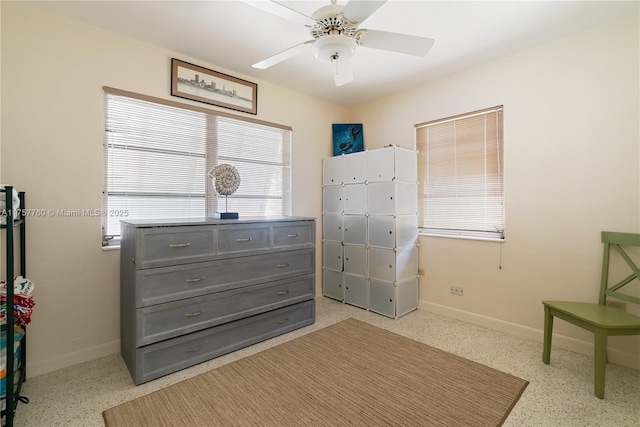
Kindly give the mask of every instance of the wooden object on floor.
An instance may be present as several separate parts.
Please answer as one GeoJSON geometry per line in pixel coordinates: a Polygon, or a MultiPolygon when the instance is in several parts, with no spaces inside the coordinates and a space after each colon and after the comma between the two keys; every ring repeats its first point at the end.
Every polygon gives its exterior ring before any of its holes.
{"type": "Polygon", "coordinates": [[[206,218],[165,220],[122,221],[121,269],[121,353],[135,383],[139,384],[313,323],[315,318],[315,219],[300,217],[224,220],[206,218]]]}
{"type": "Polygon", "coordinates": [[[640,317],[606,305],[606,298],[610,297],[640,305],[640,298],[619,292],[621,288],[635,280],[640,280],[640,270],[628,253],[628,247],[640,247],[640,234],[612,232],[603,231],[601,235],[604,248],[599,303],[572,302],[566,301],[543,301],[545,313],[544,322],[543,362],[549,365],[550,359],[553,323],[554,316],[594,333],[594,393],[599,398],[604,398],[607,355],[607,340],[609,336],[634,335],[640,335],[640,317]],[[612,248],[622,258],[632,272],[611,286],[609,282],[612,248]]]}

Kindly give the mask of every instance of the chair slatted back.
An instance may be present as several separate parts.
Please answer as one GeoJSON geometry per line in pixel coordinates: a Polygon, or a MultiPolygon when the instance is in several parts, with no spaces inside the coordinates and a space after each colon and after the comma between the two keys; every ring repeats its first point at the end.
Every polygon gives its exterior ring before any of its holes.
{"type": "Polygon", "coordinates": [[[635,280],[640,281],[640,269],[636,263],[630,257],[625,249],[629,247],[640,247],[640,234],[602,231],[602,241],[604,244],[604,248],[602,272],[601,284],[599,300],[599,304],[606,305],[606,298],[611,297],[640,305],[640,297],[629,295],[624,293],[618,292],[621,288],[635,280]],[[626,263],[633,273],[613,285],[609,285],[609,276],[610,254],[612,247],[626,263]]]}

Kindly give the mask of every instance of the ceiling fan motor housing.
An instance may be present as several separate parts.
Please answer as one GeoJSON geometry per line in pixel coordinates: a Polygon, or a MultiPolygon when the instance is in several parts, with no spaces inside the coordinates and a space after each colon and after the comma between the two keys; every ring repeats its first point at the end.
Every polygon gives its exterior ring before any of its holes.
{"type": "Polygon", "coordinates": [[[339,14],[342,10],[344,6],[337,5],[338,2],[332,1],[330,5],[324,6],[316,10],[311,16],[311,18],[317,21],[323,20],[327,18],[333,17],[339,14]]]}
{"type": "Polygon", "coordinates": [[[329,34],[340,34],[354,36],[357,30],[357,23],[347,20],[340,12],[340,14],[317,20],[316,24],[310,27],[310,33],[313,38],[319,38],[329,34]]]}
{"type": "Polygon", "coordinates": [[[350,59],[354,54],[357,44],[354,38],[338,34],[332,34],[319,38],[315,41],[313,46],[315,57],[322,62],[330,63],[336,59],[350,59]]]}

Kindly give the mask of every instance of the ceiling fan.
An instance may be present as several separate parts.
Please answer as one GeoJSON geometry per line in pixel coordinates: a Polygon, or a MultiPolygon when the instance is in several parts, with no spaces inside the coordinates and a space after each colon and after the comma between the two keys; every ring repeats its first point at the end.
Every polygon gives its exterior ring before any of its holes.
{"type": "Polygon", "coordinates": [[[287,7],[275,1],[246,1],[251,5],[276,15],[307,26],[313,39],[298,44],[252,65],[254,68],[265,69],[292,57],[312,47],[317,60],[332,64],[334,80],[337,87],[353,81],[351,59],[358,46],[395,52],[417,56],[425,56],[434,44],[434,40],[429,38],[358,28],[361,23],[387,2],[387,0],[369,1],[351,0],[343,6],[337,4],[335,0],[331,0],[331,4],[318,9],[310,17],[287,7]]]}

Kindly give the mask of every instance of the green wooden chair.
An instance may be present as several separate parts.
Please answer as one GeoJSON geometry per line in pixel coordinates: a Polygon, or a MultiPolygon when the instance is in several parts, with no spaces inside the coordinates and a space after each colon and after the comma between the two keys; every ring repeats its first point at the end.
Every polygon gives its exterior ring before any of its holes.
{"type": "Polygon", "coordinates": [[[635,280],[640,280],[640,270],[627,253],[632,246],[640,247],[640,234],[612,232],[602,232],[602,240],[604,247],[599,303],[591,303],[560,301],[543,301],[545,314],[544,321],[544,335],[543,362],[549,365],[550,359],[553,323],[553,318],[557,317],[594,333],[594,364],[595,370],[594,389],[595,395],[599,398],[604,398],[606,365],[607,359],[607,342],[608,336],[632,335],[640,335],[640,317],[606,305],[606,298],[611,297],[640,305],[640,298],[618,292],[622,287],[635,280]],[[633,273],[614,285],[609,285],[609,277],[610,255],[611,248],[615,249],[630,268],[633,273]]]}

